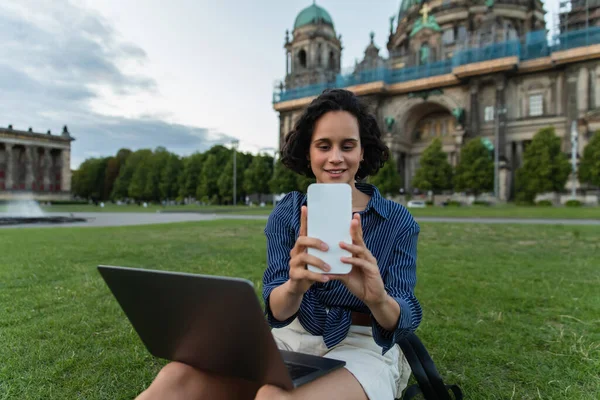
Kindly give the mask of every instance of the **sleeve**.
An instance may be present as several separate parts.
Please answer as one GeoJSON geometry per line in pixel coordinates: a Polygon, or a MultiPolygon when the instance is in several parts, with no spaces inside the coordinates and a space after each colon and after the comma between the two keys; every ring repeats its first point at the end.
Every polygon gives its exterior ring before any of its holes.
{"type": "Polygon", "coordinates": [[[414,289],[416,285],[417,242],[420,229],[419,225],[410,216],[411,222],[408,228],[402,231],[395,242],[390,264],[384,278],[385,291],[400,305],[400,316],[395,331],[389,331],[380,326],[377,321],[373,319],[373,333],[375,342],[382,347],[384,354],[401,339],[408,334],[414,332],[420,324],[422,319],[422,311],[421,306],[414,294],[414,289]]]}
{"type": "Polygon", "coordinates": [[[289,271],[290,251],[294,247],[296,239],[296,233],[294,227],[290,222],[299,210],[296,210],[293,193],[290,193],[279,202],[269,217],[264,232],[266,236],[267,244],[267,267],[263,276],[263,284],[262,293],[265,306],[265,312],[268,322],[271,327],[278,328],[285,326],[292,322],[296,315],[291,317],[285,321],[280,321],[275,318],[272,313],[269,302],[271,293],[274,289],[288,281],[289,277],[289,271]]]}

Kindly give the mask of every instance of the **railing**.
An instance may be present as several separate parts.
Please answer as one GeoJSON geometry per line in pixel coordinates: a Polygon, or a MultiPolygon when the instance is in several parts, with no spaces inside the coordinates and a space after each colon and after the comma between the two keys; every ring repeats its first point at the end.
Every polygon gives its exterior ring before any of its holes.
{"type": "Polygon", "coordinates": [[[290,89],[276,88],[273,95],[273,103],[318,95],[325,89],[336,87],[340,88],[379,81],[389,84],[397,83],[452,73],[453,68],[463,65],[507,57],[516,56],[520,61],[524,61],[549,56],[554,52],[562,51],[594,44],[600,44],[600,27],[591,27],[591,28],[568,32],[548,40],[545,31],[531,32],[521,41],[513,40],[482,47],[457,50],[452,58],[419,66],[407,67],[394,69],[385,67],[369,70],[339,74],[334,82],[316,84],[290,89]]]}
{"type": "Polygon", "coordinates": [[[459,50],[456,52],[452,58],[452,63],[453,67],[456,67],[467,64],[492,60],[505,57],[518,56],[520,55],[520,41],[515,40],[493,44],[479,48],[475,48],[459,50]]]}
{"type": "Polygon", "coordinates": [[[434,62],[419,66],[402,68],[400,69],[391,69],[388,73],[388,80],[385,82],[389,84],[403,82],[435,76],[451,73],[452,69],[452,59],[448,59],[442,61],[434,62]]]}
{"type": "Polygon", "coordinates": [[[582,47],[600,43],[600,27],[593,27],[591,28],[569,32],[559,35],[553,40],[552,51],[563,51],[578,47],[582,47]]]}

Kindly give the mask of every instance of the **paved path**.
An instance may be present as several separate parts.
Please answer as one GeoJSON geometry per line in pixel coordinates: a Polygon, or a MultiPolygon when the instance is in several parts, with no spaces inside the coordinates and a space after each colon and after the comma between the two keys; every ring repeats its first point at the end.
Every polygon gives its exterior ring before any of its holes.
{"type": "MultiPolygon", "coordinates": [[[[73,216],[85,218],[88,222],[82,222],[59,224],[29,224],[0,226],[0,228],[28,228],[51,227],[71,227],[75,226],[94,227],[139,225],[171,223],[194,221],[202,221],[224,219],[267,220],[267,215],[243,215],[221,214],[183,213],[93,213],[73,213],[73,216]]],[[[583,225],[600,226],[600,220],[580,219],[530,219],[508,218],[462,218],[440,217],[419,217],[415,220],[420,222],[463,223],[504,224],[531,224],[554,225],[583,225]]],[[[71,213],[46,213],[51,216],[69,216],[71,213]]]]}

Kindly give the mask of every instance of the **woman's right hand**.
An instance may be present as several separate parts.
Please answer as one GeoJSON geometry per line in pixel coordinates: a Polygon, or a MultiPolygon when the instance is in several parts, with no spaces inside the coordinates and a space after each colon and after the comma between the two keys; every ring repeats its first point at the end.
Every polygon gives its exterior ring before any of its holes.
{"type": "Polygon", "coordinates": [[[327,273],[331,268],[325,262],[318,258],[306,252],[309,247],[324,251],[328,250],[328,246],[321,240],[307,237],[307,206],[301,206],[301,217],[300,232],[294,247],[290,252],[291,259],[289,263],[290,269],[289,273],[291,290],[295,294],[304,294],[314,282],[326,282],[330,279],[324,274],[313,272],[307,269],[307,264],[318,267],[327,273]]]}

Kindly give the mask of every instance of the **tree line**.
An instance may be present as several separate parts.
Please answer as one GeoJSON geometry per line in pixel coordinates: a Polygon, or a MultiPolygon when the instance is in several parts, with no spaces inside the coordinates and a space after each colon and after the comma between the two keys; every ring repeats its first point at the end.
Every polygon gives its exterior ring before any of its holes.
{"type": "MultiPolygon", "coordinates": [[[[423,191],[441,192],[445,190],[464,191],[477,195],[481,193],[493,191],[494,181],[494,167],[493,152],[486,147],[478,137],[468,140],[461,151],[459,161],[454,169],[449,163],[446,155],[442,150],[442,142],[437,138],[426,148],[420,160],[420,166],[413,179],[412,186],[423,191]]],[[[536,195],[549,192],[562,192],[571,173],[571,165],[568,157],[561,149],[561,138],[556,135],[554,127],[548,127],[539,130],[524,151],[522,164],[515,173],[515,189],[517,202],[533,203],[536,195]]],[[[587,184],[594,187],[600,187],[600,132],[596,132],[584,150],[577,172],[580,183],[587,184]]]]}
{"type": "MultiPolygon", "coordinates": [[[[163,147],[133,151],[126,149],[120,149],[115,156],[86,159],[72,175],[72,191],[75,196],[97,202],[102,201],[120,201],[151,202],[197,200],[207,204],[233,204],[233,150],[219,144],[205,152],[183,157],[168,151],[163,147]]],[[[281,193],[293,190],[305,190],[311,180],[293,173],[278,162],[274,165],[274,157],[267,155],[255,155],[236,151],[236,202],[243,202],[247,195],[256,194],[260,203],[262,195],[273,193],[281,193]]]]}
{"type": "MultiPolygon", "coordinates": [[[[95,201],[107,201],[128,200],[138,202],[151,202],[196,200],[208,204],[233,204],[233,150],[218,144],[207,151],[182,157],[168,151],[163,147],[133,151],[126,149],[119,150],[115,156],[86,159],[73,174],[72,189],[74,195],[95,201]]],[[[443,150],[441,140],[435,139],[426,149],[420,159],[420,166],[413,179],[412,186],[422,191],[438,193],[445,190],[463,191],[477,194],[493,191],[494,173],[493,153],[476,137],[466,142],[461,151],[459,162],[455,169],[450,165],[443,150]]],[[[515,186],[518,200],[531,203],[537,194],[563,190],[571,170],[567,155],[561,151],[561,139],[557,137],[553,127],[540,129],[524,152],[522,166],[517,170],[515,186]]],[[[273,193],[286,193],[296,190],[304,192],[314,180],[297,174],[285,167],[279,160],[275,164],[272,156],[236,152],[236,202],[242,202],[249,195],[258,195],[259,203],[263,195],[273,193]]],[[[580,182],[600,187],[600,133],[596,132],[586,147],[577,172],[580,182]]],[[[395,160],[392,156],[375,176],[368,177],[367,181],[377,186],[381,193],[388,196],[396,196],[403,185],[395,160]]]]}

